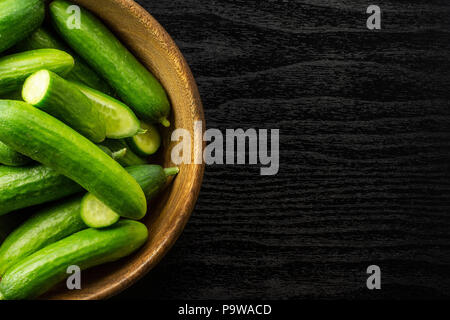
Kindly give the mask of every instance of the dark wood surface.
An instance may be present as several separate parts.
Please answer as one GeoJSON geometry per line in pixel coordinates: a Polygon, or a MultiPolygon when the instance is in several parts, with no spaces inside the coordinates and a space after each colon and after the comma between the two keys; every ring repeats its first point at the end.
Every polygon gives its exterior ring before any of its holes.
{"type": "Polygon", "coordinates": [[[117,298],[196,299],[263,298],[268,299],[306,298],[426,298],[450,297],[450,2],[446,0],[381,1],[293,0],[284,1],[140,0],[141,4],[162,24],[175,40],[188,61],[197,80],[204,104],[208,128],[280,128],[280,173],[272,177],[260,177],[258,166],[208,166],[201,195],[192,217],[179,241],[157,268],[117,298]],[[382,31],[369,31],[366,27],[366,7],[375,3],[383,9],[382,31]],[[382,290],[370,292],[366,287],[366,267],[378,264],[382,272],[382,290]]]}

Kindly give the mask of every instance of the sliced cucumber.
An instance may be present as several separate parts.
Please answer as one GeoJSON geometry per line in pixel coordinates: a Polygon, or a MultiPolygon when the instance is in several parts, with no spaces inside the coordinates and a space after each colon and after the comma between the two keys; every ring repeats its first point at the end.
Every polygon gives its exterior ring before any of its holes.
{"type": "Polygon", "coordinates": [[[27,102],[35,106],[52,115],[70,126],[74,129],[94,142],[102,142],[105,138],[105,123],[103,117],[98,110],[86,96],[75,86],[72,83],[65,80],[53,72],[46,70],[40,70],[29,77],[25,82],[22,93],[23,99],[27,102]]]}
{"type": "Polygon", "coordinates": [[[141,121],[141,128],[145,131],[130,138],[126,139],[127,144],[133,152],[140,156],[144,157],[149,156],[157,152],[161,144],[161,137],[157,128],[153,125],[148,124],[141,121]]]}
{"type": "Polygon", "coordinates": [[[80,83],[73,82],[74,85],[90,99],[93,104],[103,116],[106,127],[106,138],[117,139],[132,137],[139,133],[140,129],[140,122],[132,110],[128,106],[117,100],[103,93],[88,87],[80,83]]]}
{"type": "Polygon", "coordinates": [[[110,226],[116,223],[120,218],[120,216],[92,194],[89,193],[83,198],[81,206],[82,208],[81,213],[81,217],[85,224],[93,228],[102,228],[110,226]]]}
{"type": "MultiPolygon", "coordinates": [[[[160,166],[156,165],[143,165],[139,166],[128,167],[127,170],[136,180],[144,191],[144,193],[149,201],[158,194],[167,182],[167,177],[178,174],[179,170],[177,167],[164,169],[160,166]]],[[[81,206],[81,217],[85,224],[93,228],[103,228],[108,227],[116,223],[121,217],[96,197],[89,193],[83,198],[81,206]]]]}

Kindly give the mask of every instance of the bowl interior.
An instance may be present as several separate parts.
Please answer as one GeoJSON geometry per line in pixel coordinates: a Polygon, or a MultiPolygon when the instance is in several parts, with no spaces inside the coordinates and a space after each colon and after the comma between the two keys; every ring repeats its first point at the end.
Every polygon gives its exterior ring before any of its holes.
{"type": "MultiPolygon", "coordinates": [[[[174,129],[181,128],[188,130],[193,138],[194,125],[198,120],[204,126],[204,116],[198,90],[188,65],[175,44],[168,34],[150,14],[132,0],[75,0],[74,2],[90,10],[103,20],[116,35],[161,82],[167,91],[172,104],[171,127],[162,131],[163,148],[151,162],[161,164],[165,167],[173,166],[171,159],[171,149],[179,142],[171,142],[171,134],[174,129]]],[[[205,165],[181,164],[178,176],[170,183],[157,200],[149,204],[149,212],[144,220],[149,229],[149,240],[143,248],[133,255],[114,263],[87,270],[82,273],[82,290],[68,291],[63,284],[49,292],[44,298],[51,299],[99,299],[106,298],[118,293],[129,286],[156,265],[179,237],[193,209],[199,193],[205,165]]]]}

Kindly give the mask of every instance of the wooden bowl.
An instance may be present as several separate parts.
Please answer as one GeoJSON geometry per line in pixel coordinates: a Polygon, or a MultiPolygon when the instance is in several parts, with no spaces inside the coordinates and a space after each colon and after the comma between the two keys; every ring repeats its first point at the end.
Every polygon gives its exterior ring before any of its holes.
{"type": "MultiPolygon", "coordinates": [[[[173,40],[156,20],[143,8],[132,0],[79,0],[74,2],[90,10],[103,20],[110,28],[135,55],[161,82],[167,91],[172,104],[171,128],[163,132],[163,150],[159,156],[159,163],[166,167],[172,166],[171,159],[171,149],[177,142],[170,143],[171,132],[177,128],[185,128],[194,137],[194,123],[199,120],[204,127],[204,115],[198,89],[189,67],[173,40]]],[[[150,203],[150,209],[144,222],[149,227],[149,239],[145,246],[134,255],[112,264],[102,266],[82,272],[82,290],[69,291],[62,285],[47,294],[44,299],[102,299],[110,297],[122,291],[138,280],[153,268],[169,250],[183,231],[198,198],[204,171],[204,165],[186,165],[182,164],[178,175],[155,203],[150,203]]]]}

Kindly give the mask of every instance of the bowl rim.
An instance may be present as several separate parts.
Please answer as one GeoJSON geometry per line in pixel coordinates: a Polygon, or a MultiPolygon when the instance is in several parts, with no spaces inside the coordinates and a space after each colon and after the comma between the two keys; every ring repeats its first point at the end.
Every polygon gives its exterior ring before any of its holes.
{"type": "MultiPolygon", "coordinates": [[[[205,169],[205,164],[191,164],[194,178],[189,185],[183,187],[189,189],[192,196],[186,199],[183,205],[185,209],[178,215],[174,223],[165,234],[169,235],[159,242],[157,247],[146,255],[140,261],[141,263],[127,273],[126,277],[121,278],[94,292],[88,291],[81,294],[83,300],[94,300],[107,299],[120,293],[138,281],[157,265],[170,250],[182,233],[193,211],[199,196],[205,169]]],[[[198,88],[190,68],[175,42],[169,34],[149,12],[133,0],[109,0],[128,12],[142,24],[146,26],[151,26],[159,41],[165,44],[166,49],[170,48],[170,54],[172,63],[176,64],[178,69],[182,71],[184,75],[181,80],[184,84],[187,91],[191,92],[194,99],[193,106],[198,117],[197,120],[203,122],[203,128],[205,128],[205,121],[204,112],[198,88]]],[[[202,148],[206,147],[204,141],[202,148]]]]}

